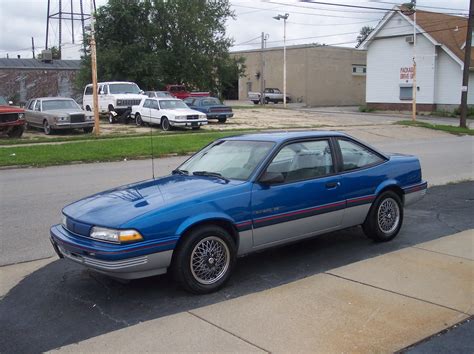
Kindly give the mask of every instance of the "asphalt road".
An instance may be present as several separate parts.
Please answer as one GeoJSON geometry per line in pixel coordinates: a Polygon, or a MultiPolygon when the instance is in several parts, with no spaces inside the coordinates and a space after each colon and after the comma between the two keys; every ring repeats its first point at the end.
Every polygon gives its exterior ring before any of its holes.
{"type": "Polygon", "coordinates": [[[142,322],[185,311],[274,287],[338,267],[423,242],[461,231],[474,228],[472,209],[474,205],[474,181],[455,184],[430,188],[422,201],[406,209],[404,225],[399,235],[390,243],[376,244],[366,238],[359,227],[348,229],[279,248],[275,248],[239,259],[235,273],[226,287],[219,292],[205,296],[193,296],[179,289],[166,275],[138,280],[124,284],[87,270],[76,264],[57,259],[27,276],[7,293],[0,301],[0,353],[35,353],[57,348],[142,322]]]}
{"type": "MultiPolygon", "coordinates": [[[[151,160],[117,162],[62,166],[43,168],[0,170],[0,266],[48,257],[54,254],[48,239],[50,225],[61,222],[60,212],[63,206],[80,198],[103,190],[132,182],[151,178],[151,160]]],[[[374,144],[383,151],[406,153],[419,156],[422,164],[423,176],[432,185],[474,178],[473,152],[474,142],[473,137],[467,136],[461,137],[448,134],[446,137],[419,141],[392,141],[374,144]]],[[[186,157],[173,157],[162,159],[155,159],[155,172],[157,176],[166,174],[179,165],[186,157]]]]}

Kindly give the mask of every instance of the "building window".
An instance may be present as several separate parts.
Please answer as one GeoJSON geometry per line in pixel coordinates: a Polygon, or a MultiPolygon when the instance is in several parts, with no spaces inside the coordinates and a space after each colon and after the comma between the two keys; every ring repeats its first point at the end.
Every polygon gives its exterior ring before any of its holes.
{"type": "Polygon", "coordinates": [[[413,87],[411,86],[401,86],[400,89],[400,100],[412,100],[413,94],[413,87]]]}
{"type": "Polygon", "coordinates": [[[366,66],[364,65],[357,64],[353,64],[352,67],[352,74],[357,76],[358,75],[362,76],[365,75],[366,75],[366,66]]]}

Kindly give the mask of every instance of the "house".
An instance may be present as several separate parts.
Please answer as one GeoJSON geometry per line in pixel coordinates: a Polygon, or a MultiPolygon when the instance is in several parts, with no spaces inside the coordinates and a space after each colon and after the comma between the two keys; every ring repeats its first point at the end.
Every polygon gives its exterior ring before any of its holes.
{"type": "MultiPolygon", "coordinates": [[[[414,37],[414,13],[403,7],[394,7],[386,15],[362,44],[361,48],[367,50],[366,100],[368,107],[376,109],[401,110],[411,110],[413,86],[413,57],[415,52],[416,64],[416,94],[417,110],[422,111],[447,110],[453,110],[459,106],[461,101],[462,79],[465,43],[467,27],[467,18],[439,13],[417,10],[416,15],[416,48],[414,37]]],[[[471,72],[469,82],[468,103],[474,105],[474,72],[471,72]]],[[[470,68],[474,70],[474,60],[470,64],[470,68]]]]}
{"type": "MultiPolygon", "coordinates": [[[[291,97],[293,102],[303,102],[310,106],[327,106],[360,105],[365,103],[365,81],[366,55],[365,51],[350,48],[311,44],[295,45],[286,47],[287,63],[287,92],[291,97]]],[[[264,78],[264,86],[268,88],[278,88],[283,92],[283,46],[263,49],[231,52],[234,57],[245,57],[245,75],[239,78],[238,85],[239,100],[247,100],[249,91],[260,91],[260,79],[264,78]],[[264,62],[264,76],[260,74],[262,58],[264,62]]]]}
{"type": "Polygon", "coordinates": [[[18,104],[25,103],[29,98],[37,97],[58,96],[75,98],[80,97],[79,93],[75,91],[75,78],[80,68],[80,60],[56,60],[44,61],[37,59],[9,58],[0,58],[0,96],[4,96],[18,104]]]}

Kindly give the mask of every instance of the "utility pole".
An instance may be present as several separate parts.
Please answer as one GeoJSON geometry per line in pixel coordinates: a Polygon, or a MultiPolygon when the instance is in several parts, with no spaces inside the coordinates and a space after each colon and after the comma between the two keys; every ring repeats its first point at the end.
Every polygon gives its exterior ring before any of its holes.
{"type": "Polygon", "coordinates": [[[273,17],[274,19],[279,20],[283,19],[284,20],[284,24],[283,47],[283,76],[283,101],[285,109],[286,107],[286,22],[290,14],[286,13],[285,14],[285,15],[278,14],[280,15],[273,17]]]}
{"type": "Polygon", "coordinates": [[[265,39],[265,35],[263,31],[261,34],[261,59],[260,78],[259,76],[260,82],[260,95],[261,93],[260,99],[260,103],[263,105],[265,103],[264,90],[264,53],[265,39]]]}
{"type": "Polygon", "coordinates": [[[413,34],[413,74],[412,97],[412,121],[416,121],[416,105],[417,87],[417,83],[416,76],[417,72],[416,61],[416,45],[417,41],[416,26],[416,15],[417,17],[416,8],[416,0],[412,0],[412,4],[413,4],[412,10],[414,11],[413,34]]]}
{"type": "Polygon", "coordinates": [[[34,41],[34,37],[31,37],[32,45],[32,51],[33,59],[35,59],[35,48],[34,41]]]}
{"type": "Polygon", "coordinates": [[[95,21],[93,5],[93,0],[91,0],[91,36],[90,40],[91,54],[91,66],[92,76],[93,98],[94,122],[94,132],[97,137],[100,133],[99,118],[98,95],[97,88],[98,90],[97,79],[97,62],[96,53],[95,30],[95,21]]]}
{"type": "Polygon", "coordinates": [[[463,72],[462,90],[461,97],[460,127],[465,128],[467,127],[466,121],[467,117],[467,107],[468,89],[470,68],[471,56],[472,38],[472,34],[474,18],[474,0],[470,0],[470,4],[468,22],[467,32],[466,39],[465,52],[463,72]]]}

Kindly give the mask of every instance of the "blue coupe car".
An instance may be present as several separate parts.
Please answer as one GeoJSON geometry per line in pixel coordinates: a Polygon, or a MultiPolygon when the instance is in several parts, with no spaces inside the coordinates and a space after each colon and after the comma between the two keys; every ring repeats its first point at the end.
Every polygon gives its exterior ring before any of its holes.
{"type": "Polygon", "coordinates": [[[233,117],[234,115],[232,108],[221,103],[220,99],[213,97],[187,97],[184,101],[191,109],[199,111],[206,114],[207,119],[217,119],[219,123],[225,123],[227,119],[233,117]]]}
{"type": "Polygon", "coordinates": [[[255,134],[220,139],[212,143],[190,158],[168,176],[127,185],[90,196],[63,208],[63,223],[51,227],[51,242],[58,255],[110,276],[127,279],[146,277],[171,271],[184,288],[195,293],[207,293],[220,289],[229,278],[234,268],[236,257],[270,247],[361,224],[368,237],[379,242],[389,241],[397,235],[402,225],[404,207],[422,198],[426,191],[427,183],[423,181],[419,160],[412,156],[396,154],[384,154],[345,134],[334,132],[294,132],[290,133],[255,134]]]}

